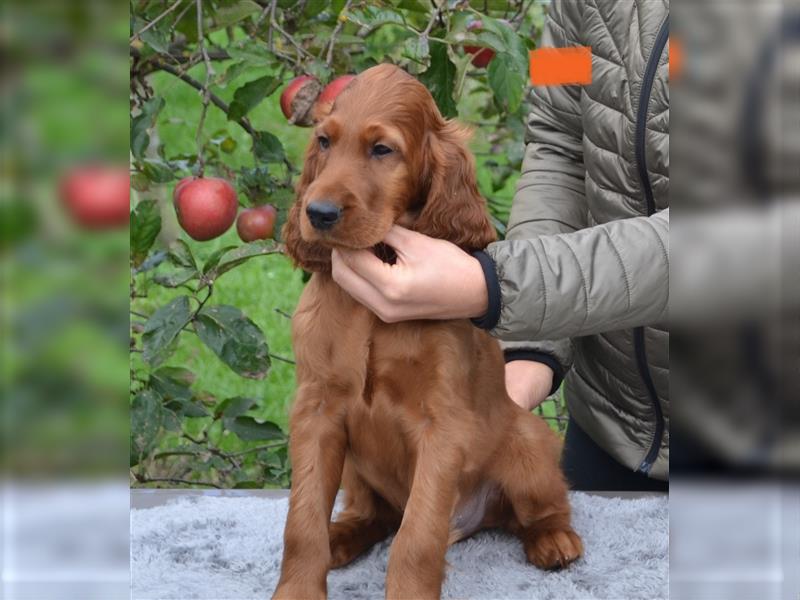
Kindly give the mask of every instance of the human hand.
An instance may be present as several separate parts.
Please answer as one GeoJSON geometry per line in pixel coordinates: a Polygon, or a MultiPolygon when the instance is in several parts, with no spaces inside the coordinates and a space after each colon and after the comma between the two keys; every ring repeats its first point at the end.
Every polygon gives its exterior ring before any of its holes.
{"type": "Polygon", "coordinates": [[[385,263],[369,250],[354,250],[337,248],[332,251],[332,278],[355,299],[373,312],[383,321],[388,323],[416,319],[446,319],[479,317],[487,311],[488,299],[486,283],[482,268],[478,260],[448,241],[432,238],[396,225],[386,235],[384,243],[393,248],[397,256],[395,264],[385,263]]]}
{"type": "Polygon", "coordinates": [[[554,374],[552,369],[544,363],[526,360],[513,360],[505,364],[505,376],[507,393],[516,404],[529,411],[541,404],[548,396],[552,387],[554,374]]]}

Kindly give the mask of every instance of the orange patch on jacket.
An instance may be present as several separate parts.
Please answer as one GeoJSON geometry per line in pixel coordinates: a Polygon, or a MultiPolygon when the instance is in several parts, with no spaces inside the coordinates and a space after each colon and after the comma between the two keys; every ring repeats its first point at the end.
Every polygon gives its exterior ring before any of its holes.
{"type": "Polygon", "coordinates": [[[530,51],[530,73],[531,81],[534,86],[577,85],[586,85],[592,83],[592,70],[591,47],[581,46],[563,48],[541,48],[530,51]]]}

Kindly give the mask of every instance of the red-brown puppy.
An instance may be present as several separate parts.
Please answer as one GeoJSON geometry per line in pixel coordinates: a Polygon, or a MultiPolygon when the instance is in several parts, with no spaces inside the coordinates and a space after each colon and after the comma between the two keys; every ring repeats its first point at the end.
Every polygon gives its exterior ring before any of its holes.
{"type": "Polygon", "coordinates": [[[467,133],[454,122],[443,120],[427,88],[399,68],[381,64],[360,74],[336,101],[330,113],[317,124],[284,234],[288,252],[297,264],[314,273],[302,295],[292,323],[299,386],[290,421],[293,479],[281,576],[274,598],[325,598],[327,570],[346,564],[394,531],[385,590],[388,598],[439,598],[447,546],[485,527],[504,527],[521,538],[529,562],[543,569],[563,567],[582,555],[582,542],[572,529],[566,486],[558,466],[560,443],[542,420],[518,407],[505,393],[503,356],[496,340],[466,320],[383,323],[341,289],[330,276],[331,247],[370,248],[378,244],[397,220],[424,234],[451,241],[466,250],[482,249],[496,238],[476,183],[474,162],[466,147],[467,133]],[[345,492],[345,510],[331,523],[332,505],[341,484],[345,492]]]}

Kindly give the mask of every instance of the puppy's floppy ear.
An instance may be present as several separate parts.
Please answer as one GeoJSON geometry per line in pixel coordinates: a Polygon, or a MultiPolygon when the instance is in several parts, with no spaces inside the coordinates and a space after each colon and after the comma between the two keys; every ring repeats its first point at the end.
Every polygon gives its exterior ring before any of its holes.
{"type": "Polygon", "coordinates": [[[474,159],[465,145],[470,133],[451,120],[438,131],[429,133],[424,154],[423,179],[427,188],[427,197],[420,213],[414,224],[414,229],[429,236],[450,241],[467,251],[483,249],[496,239],[496,232],[489,218],[485,201],[478,191],[474,159]]]}
{"type": "Polygon", "coordinates": [[[302,207],[302,199],[308,187],[316,177],[319,159],[319,147],[313,138],[307,149],[302,173],[296,189],[295,201],[289,210],[286,222],[282,229],[282,235],[287,253],[295,265],[309,272],[330,272],[331,250],[319,244],[309,243],[302,239],[300,228],[300,222],[302,207]]]}

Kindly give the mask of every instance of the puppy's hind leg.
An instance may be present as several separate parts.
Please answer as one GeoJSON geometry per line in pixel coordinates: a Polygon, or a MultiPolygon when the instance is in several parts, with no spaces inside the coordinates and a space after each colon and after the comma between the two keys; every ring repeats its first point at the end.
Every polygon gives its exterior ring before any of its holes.
{"type": "Polygon", "coordinates": [[[345,462],[343,476],[343,485],[345,496],[345,508],[330,525],[329,532],[331,556],[331,568],[338,568],[348,564],[375,544],[386,538],[399,527],[402,515],[388,504],[385,500],[372,490],[356,472],[349,457],[345,462]]]}
{"type": "Polygon", "coordinates": [[[530,415],[525,415],[517,420],[512,428],[504,450],[493,466],[493,476],[500,481],[506,496],[513,508],[513,515],[507,527],[521,538],[528,562],[542,569],[559,569],[565,567],[582,555],[584,548],[579,537],[572,528],[567,487],[559,466],[560,442],[544,422],[530,415]]]}

